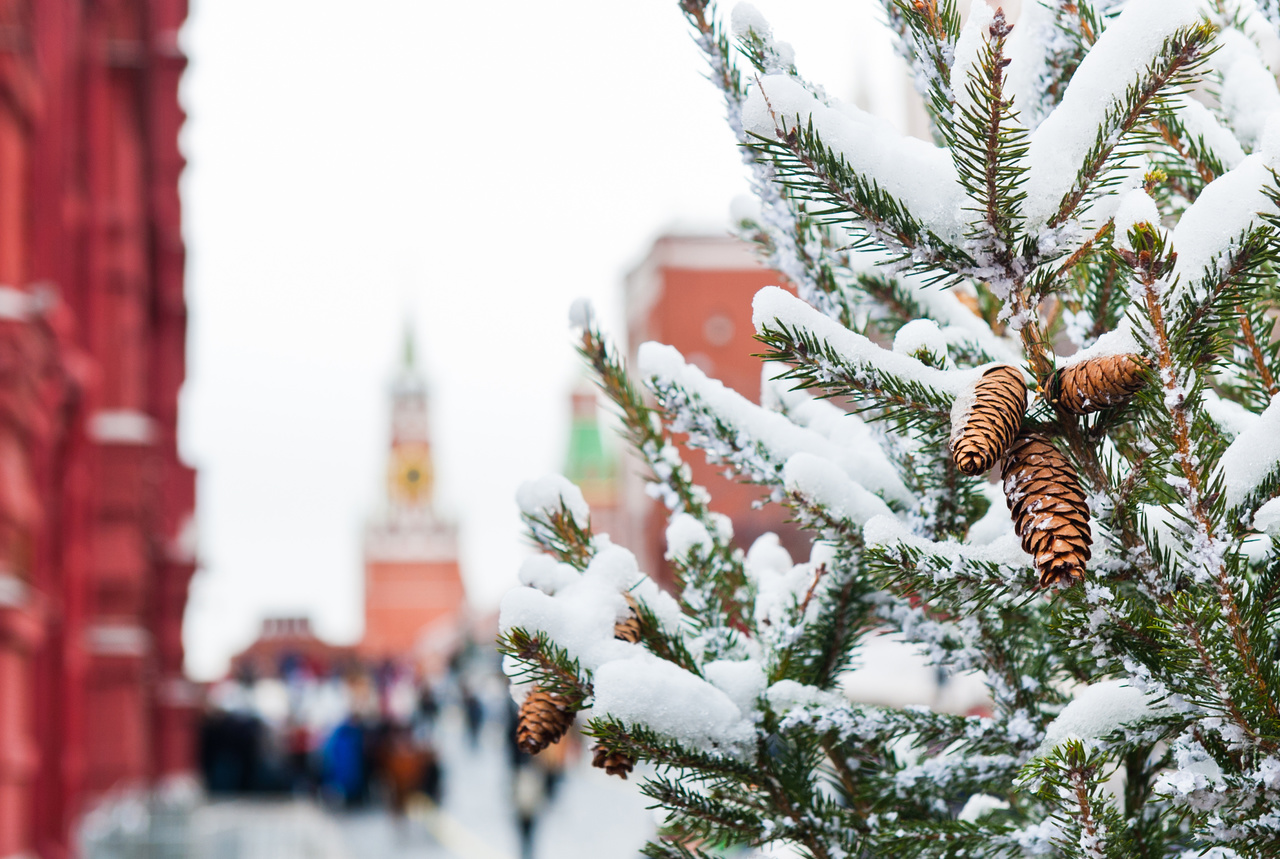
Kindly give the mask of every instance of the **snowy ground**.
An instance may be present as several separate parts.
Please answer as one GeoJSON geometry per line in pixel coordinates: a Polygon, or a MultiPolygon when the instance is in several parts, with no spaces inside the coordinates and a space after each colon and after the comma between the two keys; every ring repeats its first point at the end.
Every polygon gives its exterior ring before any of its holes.
{"type": "MultiPolygon", "coordinates": [[[[197,811],[192,829],[199,859],[517,859],[519,846],[511,803],[510,778],[500,729],[489,725],[477,750],[469,747],[458,720],[451,713],[442,721],[439,746],[445,768],[445,796],[441,810],[415,809],[406,821],[397,822],[382,810],[335,814],[310,801],[260,801],[238,800],[210,803],[197,811]]],[[[586,752],[572,766],[537,827],[535,853],[536,859],[633,859],[654,829],[653,817],[633,783],[612,778],[590,767],[586,752]]]]}

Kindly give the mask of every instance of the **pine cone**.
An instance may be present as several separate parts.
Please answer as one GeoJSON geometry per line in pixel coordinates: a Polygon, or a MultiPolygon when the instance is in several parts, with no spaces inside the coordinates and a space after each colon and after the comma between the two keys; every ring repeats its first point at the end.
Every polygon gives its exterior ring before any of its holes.
{"type": "Polygon", "coordinates": [[[1050,388],[1054,399],[1068,411],[1075,414],[1086,414],[1123,403],[1146,384],[1146,372],[1150,365],[1146,358],[1136,354],[1120,354],[1085,360],[1059,370],[1054,374],[1050,388]]]}
{"type": "Polygon", "coordinates": [[[520,749],[529,754],[536,754],[559,740],[573,723],[575,713],[567,707],[564,698],[535,686],[520,706],[517,727],[517,742],[520,749]]]}
{"type": "Polygon", "coordinates": [[[1087,502],[1076,472],[1066,457],[1042,436],[1025,432],[1017,438],[1006,454],[1003,467],[1004,490],[1023,549],[1033,555],[1042,588],[1063,580],[1069,585],[1084,578],[1084,564],[1091,557],[1090,546],[1092,541],[1087,502]]]}
{"type": "Polygon", "coordinates": [[[961,426],[953,424],[951,442],[953,459],[961,472],[970,475],[980,474],[990,469],[1013,441],[1020,428],[1027,401],[1027,388],[1020,371],[1011,365],[999,365],[986,371],[974,386],[972,402],[961,426]]]}
{"type": "Polygon", "coordinates": [[[637,644],[642,636],[642,627],[638,615],[634,599],[628,594],[623,594],[630,608],[629,616],[624,620],[616,622],[614,628],[614,635],[615,639],[637,644]]]}
{"type": "Polygon", "coordinates": [[[596,745],[593,750],[593,758],[592,763],[594,767],[604,769],[608,775],[618,775],[625,780],[634,767],[634,761],[621,752],[609,753],[601,746],[596,745]]]}

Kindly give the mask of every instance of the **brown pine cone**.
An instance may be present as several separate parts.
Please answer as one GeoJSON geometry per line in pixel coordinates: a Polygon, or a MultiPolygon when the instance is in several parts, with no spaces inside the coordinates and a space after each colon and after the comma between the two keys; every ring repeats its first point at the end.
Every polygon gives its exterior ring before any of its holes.
{"type": "Polygon", "coordinates": [[[961,427],[952,427],[951,446],[953,459],[961,472],[970,475],[980,474],[990,469],[1013,441],[1020,428],[1027,401],[1027,388],[1020,371],[1011,365],[999,365],[986,371],[973,388],[973,401],[961,427]]]}
{"type": "Polygon", "coordinates": [[[1086,414],[1123,403],[1146,384],[1146,372],[1151,364],[1143,356],[1135,354],[1120,354],[1085,360],[1059,370],[1053,376],[1050,386],[1053,398],[1068,411],[1075,414],[1086,414]]]}
{"type": "Polygon", "coordinates": [[[617,752],[610,754],[602,747],[598,745],[593,748],[593,758],[592,763],[594,767],[604,769],[607,774],[619,776],[625,780],[634,767],[634,761],[624,754],[617,752]]]}
{"type": "Polygon", "coordinates": [[[559,740],[573,723],[574,713],[560,696],[535,686],[520,706],[517,727],[517,742],[520,749],[529,754],[536,754],[559,740]]]}
{"type": "Polygon", "coordinates": [[[1069,585],[1084,578],[1084,564],[1091,556],[1091,532],[1087,502],[1076,472],[1066,457],[1042,436],[1025,432],[1017,438],[1006,454],[1003,465],[1004,490],[1023,549],[1033,555],[1042,588],[1064,580],[1069,585]]]}
{"type": "Polygon", "coordinates": [[[638,644],[642,635],[642,629],[636,608],[636,604],[633,598],[628,594],[623,594],[630,608],[628,618],[616,622],[614,628],[614,635],[615,639],[638,644]]]}

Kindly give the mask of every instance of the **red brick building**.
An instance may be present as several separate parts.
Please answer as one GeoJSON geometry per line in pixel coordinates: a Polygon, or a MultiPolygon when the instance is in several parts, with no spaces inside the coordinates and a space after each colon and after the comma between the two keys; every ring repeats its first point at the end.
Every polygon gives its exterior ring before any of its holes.
{"type": "Polygon", "coordinates": [[[178,81],[184,67],[176,36],[186,14],[186,0],[0,0],[0,856],[66,857],[75,821],[92,802],[113,790],[145,787],[190,768],[192,692],[182,676],[181,622],[194,561],[189,524],[194,505],[194,476],[176,454],[178,395],[184,376],[186,318],[178,188],[180,171],[178,81]]]}
{"type": "MultiPolygon", "coordinates": [[[[763,351],[752,324],[752,299],[757,291],[767,285],[786,285],[780,274],[762,265],[754,247],[728,236],[669,235],[657,239],[646,258],[625,279],[625,305],[632,368],[639,343],[652,340],[676,347],[688,361],[753,402],[760,402],[762,360],[753,356],[763,351]]],[[[756,509],[752,503],[767,494],[761,487],[724,478],[724,467],[709,465],[701,451],[682,449],[696,482],[710,490],[713,510],[727,515],[734,524],[737,544],[746,550],[759,535],[773,530],[798,561],[808,557],[808,542],[795,526],[787,524],[785,509],[775,504],[756,509]]],[[[627,525],[626,544],[636,550],[641,569],[657,571],[670,582],[670,574],[664,562],[666,511],[643,491],[644,470],[637,465],[624,469],[621,503],[627,525]]]]}

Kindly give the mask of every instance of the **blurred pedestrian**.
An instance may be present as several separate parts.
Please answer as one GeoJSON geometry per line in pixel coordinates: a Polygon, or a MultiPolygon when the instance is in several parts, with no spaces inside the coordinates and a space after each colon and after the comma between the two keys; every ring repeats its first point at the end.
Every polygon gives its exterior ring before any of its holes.
{"type": "Polygon", "coordinates": [[[482,727],[484,718],[484,709],[483,704],[470,685],[464,682],[461,688],[461,694],[469,742],[473,750],[478,746],[480,731],[482,727]]]}
{"type": "Polygon", "coordinates": [[[332,732],[324,744],[322,755],[322,787],[325,793],[348,807],[356,805],[363,801],[367,788],[366,751],[366,740],[364,727],[355,715],[348,715],[332,732]]]}

